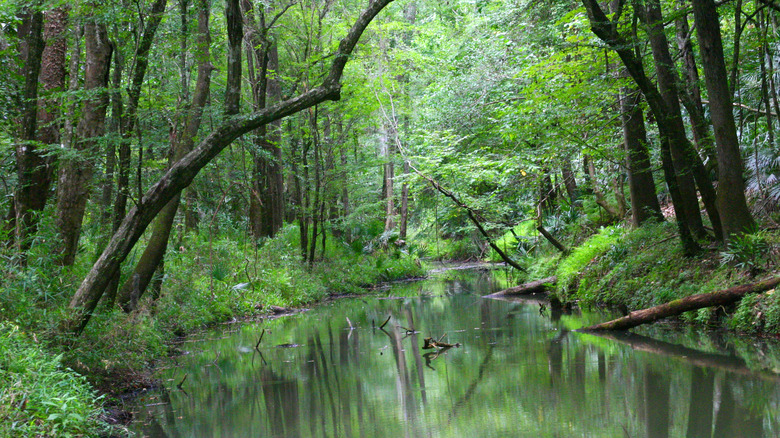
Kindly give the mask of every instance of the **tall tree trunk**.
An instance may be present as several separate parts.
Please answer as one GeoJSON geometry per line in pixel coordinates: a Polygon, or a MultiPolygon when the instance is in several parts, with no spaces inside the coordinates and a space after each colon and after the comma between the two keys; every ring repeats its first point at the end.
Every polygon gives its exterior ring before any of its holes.
{"type": "MultiPolygon", "coordinates": [[[[125,215],[130,188],[130,176],[132,160],[131,142],[137,123],[137,109],[140,101],[141,89],[148,66],[148,57],[159,25],[162,19],[168,0],[156,0],[152,5],[134,55],[133,69],[126,107],[120,117],[121,123],[120,129],[122,141],[119,143],[117,164],[116,195],[112,213],[112,233],[116,233],[125,215]]],[[[116,271],[107,287],[106,294],[104,301],[107,308],[113,307],[119,285],[120,270],[116,271]]],[[[181,7],[184,33],[182,40],[182,52],[186,52],[186,20],[187,0],[182,0],[180,4],[181,7]]],[[[139,164],[141,161],[141,157],[139,152],[139,164]]]]}
{"type": "MultiPolygon", "coordinates": [[[[209,95],[210,77],[213,67],[211,63],[209,54],[210,36],[209,24],[210,4],[209,0],[198,0],[198,31],[196,47],[196,59],[198,59],[198,74],[194,93],[183,131],[173,141],[169,163],[169,167],[181,159],[192,150],[201,123],[203,111],[209,95]]],[[[118,292],[118,302],[125,311],[132,311],[139,300],[146,290],[154,275],[163,261],[173,224],[180,201],[180,194],[176,194],[162,209],[155,220],[151,237],[133,272],[118,292]]]]}
{"type": "Polygon", "coordinates": [[[98,152],[99,138],[105,133],[105,121],[108,102],[108,94],[107,90],[112,49],[105,26],[93,18],[88,18],[84,26],[85,42],[85,70],[84,89],[89,95],[83,105],[80,119],[76,129],[76,140],[67,159],[62,160],[59,179],[57,211],[57,225],[62,241],[61,254],[61,263],[66,266],[72,265],[75,260],[87,201],[89,197],[95,165],[95,158],[98,152]]]}
{"type": "Polygon", "coordinates": [[[243,35],[243,20],[239,0],[225,0],[225,18],[227,26],[228,45],[227,58],[227,83],[225,91],[225,115],[231,115],[239,114],[240,109],[241,83],[241,54],[243,35]]]}
{"type": "Polygon", "coordinates": [[[699,38],[700,48],[713,123],[715,139],[718,153],[719,175],[718,205],[723,217],[724,239],[728,240],[730,236],[749,231],[755,227],[755,223],[748,209],[744,192],[743,167],[732,109],[731,95],[729,91],[719,24],[720,22],[713,0],[693,0],[694,16],[699,38]]]}
{"type": "Polygon", "coordinates": [[[380,136],[380,145],[384,161],[383,168],[383,198],[385,202],[385,232],[392,230],[395,226],[394,172],[394,145],[393,140],[395,137],[395,127],[388,122],[384,124],[384,129],[380,136]]]}
{"type": "Polygon", "coordinates": [[[410,175],[410,170],[409,161],[405,159],[403,165],[403,180],[401,192],[400,220],[399,231],[399,239],[403,241],[407,239],[408,218],[409,210],[408,206],[409,192],[409,184],[408,179],[410,175]]]}
{"type": "Polygon", "coordinates": [[[571,159],[567,156],[562,159],[561,171],[565,189],[571,205],[575,205],[579,195],[579,190],[577,186],[575,175],[572,166],[571,159]]]}
{"type": "MultiPolygon", "coordinates": [[[[117,149],[117,142],[112,138],[107,143],[105,154],[105,167],[102,181],[100,205],[100,241],[96,250],[100,251],[113,233],[113,214],[114,182],[117,161],[116,157],[117,149]]],[[[121,83],[124,70],[124,58],[121,47],[125,44],[121,40],[117,45],[114,55],[114,63],[111,80],[112,89],[110,94],[111,116],[108,123],[108,131],[115,135],[115,138],[121,138],[121,127],[124,108],[121,90],[121,83]]],[[[116,25],[114,25],[114,34],[118,34],[116,25]]]]}
{"type": "Polygon", "coordinates": [[[677,77],[663,25],[663,19],[659,0],[648,0],[644,11],[657,75],[657,80],[661,95],[668,111],[657,120],[670,126],[670,145],[684,206],[692,232],[701,237],[706,236],[701,220],[701,214],[694,186],[698,187],[717,237],[720,238],[722,232],[717,208],[715,191],[699,156],[686,137],[677,88],[677,77]],[[695,186],[690,185],[695,179],[695,186]]]}
{"type": "Polygon", "coordinates": [[[677,40],[680,53],[680,59],[683,64],[683,83],[681,87],[680,98],[688,113],[691,120],[693,136],[699,152],[707,157],[706,168],[708,172],[717,172],[717,158],[712,137],[709,131],[709,124],[704,115],[704,111],[699,84],[700,80],[691,40],[691,33],[687,14],[682,13],[688,6],[686,0],[677,0],[678,12],[679,16],[675,19],[677,40]]]}
{"type": "MultiPolygon", "coordinates": [[[[21,58],[24,62],[22,70],[25,85],[21,91],[20,114],[20,140],[15,147],[16,157],[17,185],[13,205],[16,245],[23,263],[26,263],[25,253],[30,246],[30,238],[36,232],[39,212],[43,210],[48,195],[49,179],[46,159],[35,144],[38,121],[38,85],[44,49],[44,14],[39,11],[24,10],[18,36],[22,39],[21,50],[21,58]]],[[[50,32],[50,26],[47,22],[46,30],[50,32]]]]}
{"type": "MultiPolygon", "coordinates": [[[[267,126],[258,127],[253,140],[257,151],[252,151],[253,161],[253,174],[252,195],[250,199],[250,219],[251,229],[255,237],[272,237],[280,230],[284,222],[283,181],[281,139],[281,121],[276,121],[267,126]]],[[[247,62],[253,93],[253,107],[256,111],[281,101],[281,88],[278,76],[278,52],[277,43],[269,38],[269,33],[273,24],[287,9],[281,11],[267,23],[265,6],[255,12],[251,1],[246,0],[242,2],[247,23],[246,30],[246,38],[254,49],[248,49],[247,62]]]]}
{"type": "MultiPolygon", "coordinates": [[[[641,61],[631,49],[631,45],[617,32],[615,24],[606,16],[596,0],[581,0],[587,12],[591,26],[591,30],[617,53],[632,78],[645,97],[657,121],[663,120],[663,115],[668,113],[668,109],[658,90],[650,81],[645,72],[641,61]]],[[[692,240],[685,211],[682,205],[682,201],[673,165],[671,161],[671,150],[667,156],[666,152],[669,145],[670,136],[685,136],[684,132],[675,132],[663,123],[657,123],[658,128],[661,135],[661,140],[664,174],[670,189],[680,231],[681,242],[686,254],[691,254],[698,249],[698,245],[692,240]],[[670,159],[667,163],[666,158],[670,159]]]]}
{"type": "Polygon", "coordinates": [[[620,103],[624,142],[626,153],[626,166],[628,170],[628,178],[631,201],[632,222],[633,226],[641,226],[645,221],[652,220],[663,221],[663,217],[657,197],[650,159],[648,151],[644,117],[639,101],[641,96],[638,91],[625,88],[621,91],[620,103]]]}

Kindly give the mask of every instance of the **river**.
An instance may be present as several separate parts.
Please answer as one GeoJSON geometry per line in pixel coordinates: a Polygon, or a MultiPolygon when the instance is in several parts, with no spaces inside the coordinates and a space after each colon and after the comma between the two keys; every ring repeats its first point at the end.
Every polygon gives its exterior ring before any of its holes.
{"type": "Polygon", "coordinates": [[[567,315],[552,311],[537,300],[507,301],[480,298],[498,288],[500,275],[484,270],[444,271],[424,281],[397,284],[371,295],[338,299],[299,314],[258,322],[228,326],[189,338],[177,346],[186,354],[171,359],[156,372],[166,388],[135,399],[135,421],[130,428],[144,437],[664,437],[780,437],[780,374],[771,370],[776,348],[755,341],[665,325],[640,331],[644,334],[601,337],[569,331],[607,317],[597,312],[567,315]],[[461,345],[441,351],[422,349],[424,337],[461,345]]]}

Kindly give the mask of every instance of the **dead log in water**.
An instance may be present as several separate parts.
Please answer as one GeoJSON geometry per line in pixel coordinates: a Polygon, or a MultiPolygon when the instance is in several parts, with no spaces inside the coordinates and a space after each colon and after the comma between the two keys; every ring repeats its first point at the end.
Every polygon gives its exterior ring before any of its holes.
{"type": "Polygon", "coordinates": [[[525,295],[547,291],[552,286],[557,282],[557,276],[552,276],[546,278],[502,290],[489,295],[483,296],[486,298],[492,298],[508,296],[512,296],[525,295]]]}
{"type": "Polygon", "coordinates": [[[737,286],[715,292],[695,295],[672,301],[658,306],[631,312],[626,316],[610,321],[584,328],[578,331],[625,330],[644,324],[656,321],[667,317],[679,315],[685,312],[702,308],[731,304],[739,300],[747,294],[763,292],[775,288],[780,282],[780,275],[751,284],[737,286]]]}

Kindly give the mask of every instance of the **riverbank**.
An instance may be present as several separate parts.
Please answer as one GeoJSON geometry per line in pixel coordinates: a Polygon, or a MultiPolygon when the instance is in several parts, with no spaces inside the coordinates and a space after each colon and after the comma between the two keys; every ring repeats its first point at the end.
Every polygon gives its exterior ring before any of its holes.
{"type": "MultiPolygon", "coordinates": [[[[777,274],[780,234],[776,231],[763,231],[746,235],[725,246],[714,243],[703,244],[701,251],[693,257],[684,257],[674,223],[650,224],[636,229],[615,226],[605,227],[571,248],[568,254],[549,254],[527,260],[529,281],[554,275],[558,280],[550,296],[566,305],[576,305],[582,307],[613,307],[625,312],[646,308],[695,294],[711,292],[753,282],[777,274]]],[[[709,327],[721,327],[743,333],[774,336],[780,333],[780,299],[771,291],[750,295],[733,306],[701,309],[683,314],[680,320],[709,327]]]]}
{"type": "Polygon", "coordinates": [[[60,333],[58,323],[68,311],[69,292],[74,291],[88,266],[61,269],[44,251],[25,266],[9,263],[0,266],[5,281],[0,302],[3,318],[2,347],[7,353],[0,370],[3,385],[0,392],[0,436],[28,437],[51,436],[123,436],[122,423],[130,420],[123,407],[123,399],[156,385],[146,371],[159,359],[177,354],[175,339],[217,324],[277,315],[287,310],[311,305],[333,294],[361,293],[368,286],[398,279],[423,276],[425,272],[417,257],[391,245],[368,252],[332,238],[323,254],[314,265],[302,263],[295,229],[290,227],[272,239],[266,239],[259,248],[252,242],[228,237],[216,239],[205,236],[188,236],[166,257],[165,276],[159,278],[159,291],[146,294],[133,313],[125,313],[115,307],[99,306],[85,331],[77,338],[60,333]],[[34,368],[14,364],[27,363],[27,356],[34,357],[51,371],[43,374],[34,368]],[[73,392],[67,383],[73,380],[83,381],[83,388],[73,392]],[[40,398],[46,402],[32,403],[40,398]]]}

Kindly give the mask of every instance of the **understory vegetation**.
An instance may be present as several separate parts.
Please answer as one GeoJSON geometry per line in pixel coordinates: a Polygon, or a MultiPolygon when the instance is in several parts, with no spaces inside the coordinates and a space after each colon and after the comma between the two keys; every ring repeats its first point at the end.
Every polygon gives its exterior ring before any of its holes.
{"type": "MultiPolygon", "coordinates": [[[[174,352],[170,340],[201,328],[304,306],[332,295],[356,293],[378,283],[425,275],[425,262],[449,260],[505,262],[530,281],[557,276],[553,297],[565,304],[617,307],[625,311],[777,275],[780,213],[780,46],[779,7],[770,0],[719,1],[703,0],[609,2],[607,10],[596,0],[465,0],[438,2],[375,0],[127,0],[86,1],[4,1],[0,18],[0,149],[0,318],[6,342],[19,342],[62,379],[80,372],[101,388],[119,390],[145,385],[142,370],[156,358],[174,352]]],[[[36,385],[7,390],[13,418],[28,416],[26,436],[91,435],[92,408],[102,403],[89,391],[77,391],[79,421],[19,400],[33,400],[36,385]]],[[[733,308],[701,310],[684,319],[754,333],[780,333],[780,306],[773,290],[747,298],[733,308]]]]}

